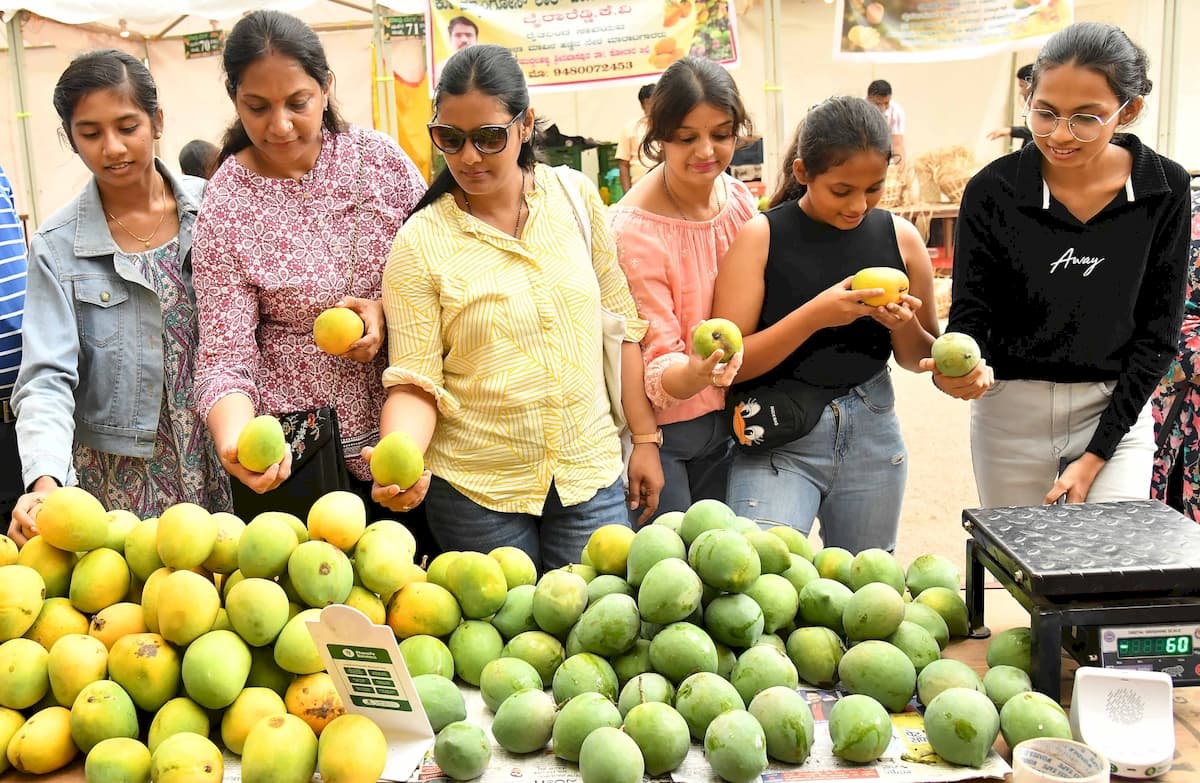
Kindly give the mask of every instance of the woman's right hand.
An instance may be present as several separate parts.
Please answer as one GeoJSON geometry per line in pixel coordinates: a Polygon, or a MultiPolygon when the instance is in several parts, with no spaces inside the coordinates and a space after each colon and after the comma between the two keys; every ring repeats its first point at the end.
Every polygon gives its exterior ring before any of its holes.
{"type": "Polygon", "coordinates": [[[60,487],[56,480],[49,476],[42,476],[37,479],[32,486],[31,491],[20,496],[16,502],[8,532],[8,536],[15,542],[18,548],[22,547],[32,538],[39,534],[35,520],[42,503],[49,494],[60,487]]]}
{"type": "Polygon", "coordinates": [[[803,306],[813,308],[815,319],[824,326],[829,327],[843,326],[852,323],[860,318],[873,315],[877,307],[865,304],[862,300],[887,293],[882,288],[854,289],[850,287],[853,277],[848,277],[819,294],[803,306]]]}
{"type": "Polygon", "coordinates": [[[964,400],[972,400],[980,398],[995,383],[994,372],[985,360],[981,358],[974,368],[964,376],[956,377],[947,376],[937,371],[936,364],[932,357],[920,360],[919,366],[922,371],[928,371],[932,373],[934,385],[947,395],[964,400]]]}
{"type": "Polygon", "coordinates": [[[275,489],[290,477],[292,460],[291,448],[285,448],[283,459],[263,472],[251,471],[239,462],[236,443],[218,449],[219,459],[227,472],[257,494],[263,494],[275,489]]]}
{"type": "MultiPolygon", "coordinates": [[[[371,491],[372,499],[389,510],[401,513],[409,512],[422,503],[425,498],[431,481],[432,475],[429,470],[424,470],[417,482],[407,489],[402,489],[395,484],[383,486],[373,481],[371,491]]],[[[374,450],[372,447],[364,447],[359,454],[369,464],[374,450]]]]}

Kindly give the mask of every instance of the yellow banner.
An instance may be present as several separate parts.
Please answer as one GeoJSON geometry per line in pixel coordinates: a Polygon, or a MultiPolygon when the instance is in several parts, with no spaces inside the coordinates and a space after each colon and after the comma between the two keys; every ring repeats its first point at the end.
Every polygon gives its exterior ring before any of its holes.
{"type": "Polygon", "coordinates": [[[499,44],[511,50],[521,64],[531,89],[607,85],[620,80],[643,82],[662,72],[674,61],[688,55],[702,56],[732,68],[739,60],[734,0],[632,0],[626,3],[602,2],[594,0],[431,0],[427,31],[431,78],[435,85],[442,65],[456,50],[475,43],[499,44]]]}
{"type": "Polygon", "coordinates": [[[1074,0],[839,0],[835,30],[834,59],[867,62],[924,62],[974,58],[1017,49],[1036,49],[1052,34],[1072,23],[1074,18],[1074,0]]]}

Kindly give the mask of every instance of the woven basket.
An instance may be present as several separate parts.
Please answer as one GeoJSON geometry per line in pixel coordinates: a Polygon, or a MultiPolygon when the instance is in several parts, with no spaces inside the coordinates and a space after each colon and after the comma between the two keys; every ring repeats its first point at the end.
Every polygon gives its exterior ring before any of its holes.
{"type": "Polygon", "coordinates": [[[892,165],[888,169],[880,201],[878,206],[885,208],[894,208],[916,201],[913,197],[913,185],[914,173],[912,168],[908,166],[892,165]]]}
{"type": "Polygon", "coordinates": [[[959,169],[940,172],[936,182],[940,189],[951,202],[961,202],[963,193],[967,184],[974,172],[969,169],[959,169]]]}
{"type": "Polygon", "coordinates": [[[965,147],[957,145],[932,151],[920,156],[915,163],[918,179],[921,183],[922,201],[940,201],[943,195],[951,201],[957,202],[961,200],[963,190],[976,168],[972,155],[965,147]],[[937,193],[932,199],[928,197],[937,193]]]}

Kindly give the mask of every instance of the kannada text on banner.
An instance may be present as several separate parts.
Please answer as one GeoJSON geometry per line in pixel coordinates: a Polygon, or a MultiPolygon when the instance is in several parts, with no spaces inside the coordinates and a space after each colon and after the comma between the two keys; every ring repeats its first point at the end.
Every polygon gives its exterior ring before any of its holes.
{"type": "Polygon", "coordinates": [[[521,65],[530,88],[563,88],[610,84],[616,80],[644,81],[659,74],[673,62],[687,55],[704,57],[729,67],[737,65],[738,54],[734,0],[631,0],[625,4],[592,0],[430,0],[427,53],[434,84],[446,59],[458,48],[475,43],[491,43],[509,48],[521,65]]]}
{"type": "Polygon", "coordinates": [[[1050,35],[1071,23],[1074,15],[1073,0],[839,0],[834,49],[835,59],[868,62],[923,62],[977,57],[1020,48],[1037,48],[1050,35]]]}

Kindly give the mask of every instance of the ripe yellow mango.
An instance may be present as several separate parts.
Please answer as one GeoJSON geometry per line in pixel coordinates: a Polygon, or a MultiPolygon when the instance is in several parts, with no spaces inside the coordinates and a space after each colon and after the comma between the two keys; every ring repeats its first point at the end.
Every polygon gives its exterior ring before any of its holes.
{"type": "Polygon", "coordinates": [[[107,675],[108,650],[100,640],[85,634],[69,634],[59,639],[51,649],[47,659],[47,671],[50,687],[58,704],[70,708],[81,691],[89,684],[104,679],[107,675]]]}
{"type": "Polygon", "coordinates": [[[242,780],[272,781],[270,783],[308,783],[316,768],[318,741],[311,728],[302,720],[293,714],[267,716],[259,720],[251,729],[244,742],[242,756],[242,780]]]}
{"type": "Polygon", "coordinates": [[[851,290],[876,289],[883,289],[885,293],[875,296],[864,298],[862,302],[872,307],[876,307],[899,302],[909,289],[909,279],[903,271],[890,267],[868,267],[861,270],[854,275],[851,282],[851,290]]]}
{"type": "Polygon", "coordinates": [[[174,735],[189,732],[207,737],[210,730],[210,722],[208,712],[194,701],[184,696],[169,699],[155,714],[148,731],[147,740],[148,748],[152,754],[164,740],[174,735]]]}
{"type": "Polygon", "coordinates": [[[23,636],[42,645],[46,650],[50,650],[58,639],[68,634],[87,634],[89,623],[87,616],[74,607],[67,598],[51,598],[45,600],[35,622],[23,636]]]}
{"type": "Polygon", "coordinates": [[[310,539],[327,542],[347,553],[351,552],[366,529],[366,511],[364,502],[357,494],[344,491],[336,491],[325,494],[312,505],[307,516],[307,525],[310,539]]]}
{"type": "Polygon", "coordinates": [[[224,712],[220,727],[220,731],[223,744],[234,753],[241,755],[245,741],[251,729],[260,719],[272,715],[283,715],[287,713],[287,708],[282,698],[273,690],[263,687],[246,687],[224,712]]]}
{"type": "Polygon", "coordinates": [[[7,641],[0,645],[0,693],[0,707],[19,710],[34,706],[45,696],[49,689],[47,666],[48,652],[39,644],[31,640],[21,638],[7,641]]]}
{"type": "Polygon", "coordinates": [[[92,619],[87,630],[88,635],[95,637],[105,645],[106,649],[110,649],[116,640],[128,634],[143,633],[147,631],[142,608],[139,604],[131,602],[121,602],[107,607],[96,614],[92,619]]]}
{"type": "Polygon", "coordinates": [[[39,533],[46,542],[59,549],[72,552],[86,552],[103,546],[107,537],[109,519],[103,505],[93,495],[78,487],[62,487],[48,494],[37,509],[36,522],[39,533]]]}
{"type": "Polygon", "coordinates": [[[218,523],[208,511],[198,505],[190,503],[177,503],[163,511],[158,519],[156,545],[158,554],[164,565],[176,569],[191,569],[201,566],[210,555],[216,543],[218,523]]]}
{"type": "Polygon", "coordinates": [[[329,723],[339,716],[345,714],[345,709],[329,674],[325,672],[318,672],[311,674],[297,677],[288,688],[284,698],[288,713],[303,719],[318,737],[329,723]]]}
{"type": "Polygon", "coordinates": [[[222,783],[224,769],[221,751],[206,737],[192,732],[184,732],[167,737],[151,755],[151,779],[156,783],[222,783]]]}
{"type": "Polygon", "coordinates": [[[180,662],[178,653],[161,635],[153,633],[128,635],[116,641],[109,653],[108,665],[110,678],[124,687],[138,707],[149,712],[155,712],[179,691],[180,677],[180,662]]]}
{"type": "Polygon", "coordinates": [[[44,583],[45,597],[67,597],[71,575],[77,559],[74,553],[59,549],[51,545],[39,535],[27,541],[18,556],[17,564],[31,568],[40,575],[44,583]]]}
{"type": "Polygon", "coordinates": [[[150,780],[151,770],[151,754],[148,748],[138,740],[122,737],[117,737],[101,741],[88,753],[84,769],[85,783],[145,783],[150,780]]]}
{"type": "Polygon", "coordinates": [[[92,614],[126,599],[131,585],[131,575],[125,560],[121,554],[109,548],[99,548],[84,554],[78,561],[72,573],[69,594],[71,604],[84,613],[92,614]]]}
{"type": "Polygon", "coordinates": [[[220,596],[214,584],[209,580],[191,571],[175,571],[166,575],[158,585],[157,606],[158,631],[167,641],[180,646],[187,645],[211,629],[220,608],[220,596]]]}
{"type": "Polygon", "coordinates": [[[345,714],[334,719],[326,725],[318,740],[317,769],[326,783],[373,783],[382,775],[387,759],[387,741],[381,729],[367,717],[355,714],[345,714]]]}
{"type": "Polygon", "coordinates": [[[64,767],[73,760],[77,752],[77,748],[71,736],[70,725],[70,710],[60,706],[46,708],[36,713],[25,722],[8,743],[7,752],[8,761],[18,770],[30,774],[45,774],[64,767]]]}

